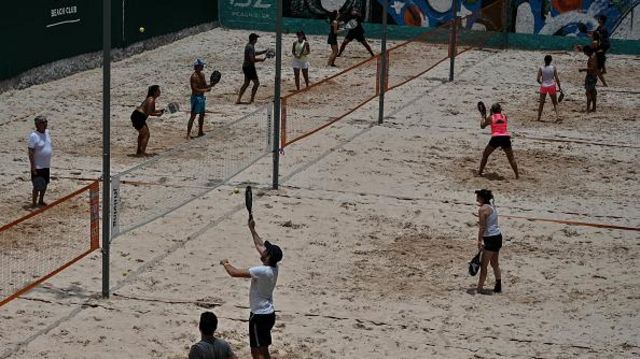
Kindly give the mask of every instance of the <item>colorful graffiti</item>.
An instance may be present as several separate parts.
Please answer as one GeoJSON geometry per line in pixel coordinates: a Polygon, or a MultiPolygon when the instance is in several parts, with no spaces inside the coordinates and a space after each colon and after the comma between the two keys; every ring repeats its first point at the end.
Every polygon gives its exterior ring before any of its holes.
{"type": "MultiPolygon", "coordinates": [[[[640,16],[638,7],[640,0],[465,0],[457,0],[458,15],[467,18],[463,25],[468,29],[492,31],[501,31],[506,17],[511,19],[508,31],[523,33],[566,36],[585,36],[598,26],[596,17],[600,15],[607,16],[606,26],[613,38],[640,39],[640,16]],[[504,4],[510,4],[510,11],[503,11],[504,4]]],[[[453,18],[452,0],[388,0],[388,7],[386,11],[392,24],[408,26],[429,27],[439,26],[453,18]]],[[[338,10],[344,15],[352,7],[357,7],[365,14],[368,21],[379,23],[382,16],[384,0],[285,0],[284,15],[289,17],[308,18],[325,18],[330,11],[338,10]]]]}

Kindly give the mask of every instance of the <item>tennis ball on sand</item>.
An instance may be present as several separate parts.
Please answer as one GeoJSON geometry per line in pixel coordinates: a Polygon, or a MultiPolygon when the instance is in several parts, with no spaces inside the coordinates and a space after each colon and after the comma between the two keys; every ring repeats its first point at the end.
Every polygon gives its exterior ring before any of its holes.
{"type": "Polygon", "coordinates": [[[240,192],[239,188],[235,188],[234,190],[234,194],[235,192],[236,194],[240,192]]]}
{"type": "Polygon", "coordinates": [[[144,33],[145,32],[145,28],[144,27],[140,27],[139,30],[140,33],[144,33]]]}

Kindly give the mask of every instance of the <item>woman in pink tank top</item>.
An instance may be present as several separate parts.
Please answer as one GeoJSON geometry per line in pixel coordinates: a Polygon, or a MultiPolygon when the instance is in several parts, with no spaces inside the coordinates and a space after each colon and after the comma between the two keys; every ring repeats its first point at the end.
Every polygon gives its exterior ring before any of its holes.
{"type": "Polygon", "coordinates": [[[485,148],[477,175],[482,176],[489,157],[494,150],[499,147],[503,149],[515,174],[517,180],[519,177],[518,169],[512,149],[511,140],[511,136],[508,131],[507,118],[501,111],[501,107],[499,103],[496,103],[491,106],[490,115],[485,118],[483,114],[480,122],[480,126],[483,130],[486,126],[491,126],[491,139],[485,148]]]}

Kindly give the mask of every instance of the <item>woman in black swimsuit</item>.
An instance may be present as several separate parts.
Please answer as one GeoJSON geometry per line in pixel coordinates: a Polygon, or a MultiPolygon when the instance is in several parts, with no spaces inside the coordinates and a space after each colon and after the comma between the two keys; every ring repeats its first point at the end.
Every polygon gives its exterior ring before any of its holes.
{"type": "Polygon", "coordinates": [[[155,110],[155,100],[161,95],[160,87],[157,85],[153,85],[148,88],[148,92],[147,96],[140,106],[133,111],[131,115],[132,126],[138,131],[139,135],[138,135],[136,156],[139,157],[147,156],[146,149],[150,136],[150,132],[145,120],[150,116],[161,116],[164,112],[164,110],[155,110]]]}
{"type": "Polygon", "coordinates": [[[329,17],[330,25],[330,31],[328,37],[327,43],[331,46],[332,53],[329,57],[327,65],[335,67],[335,59],[338,53],[338,43],[337,39],[338,29],[338,20],[339,14],[338,10],[334,10],[334,11],[330,13],[329,17]]]}

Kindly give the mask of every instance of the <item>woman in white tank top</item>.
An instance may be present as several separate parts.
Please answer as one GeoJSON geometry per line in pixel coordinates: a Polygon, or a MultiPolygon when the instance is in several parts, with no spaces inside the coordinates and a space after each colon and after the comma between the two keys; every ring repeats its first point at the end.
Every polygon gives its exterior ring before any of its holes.
{"type": "Polygon", "coordinates": [[[544,59],[545,64],[540,67],[537,76],[537,82],[541,85],[540,90],[540,94],[538,114],[537,120],[541,122],[541,117],[547,93],[550,96],[553,104],[556,115],[556,122],[560,122],[557,106],[558,102],[557,95],[557,90],[561,93],[562,98],[562,91],[560,85],[560,83],[555,66],[551,65],[552,59],[552,55],[546,55],[544,59]]]}
{"type": "Polygon", "coordinates": [[[487,274],[487,270],[489,263],[493,269],[494,275],[496,279],[495,286],[493,291],[497,293],[502,292],[501,283],[501,271],[499,265],[499,252],[502,245],[502,235],[498,223],[498,213],[495,207],[492,203],[493,195],[490,190],[483,189],[475,191],[476,201],[480,207],[478,212],[479,222],[479,228],[477,241],[478,249],[482,251],[480,273],[477,288],[477,293],[486,294],[483,289],[487,274]]]}
{"type": "Polygon", "coordinates": [[[297,40],[293,43],[292,48],[292,54],[294,57],[292,61],[294,72],[296,89],[300,91],[300,73],[301,69],[305,82],[307,88],[309,85],[309,78],[308,73],[309,63],[307,57],[310,52],[310,47],[305,34],[303,31],[299,31],[295,34],[297,35],[297,40]]]}

